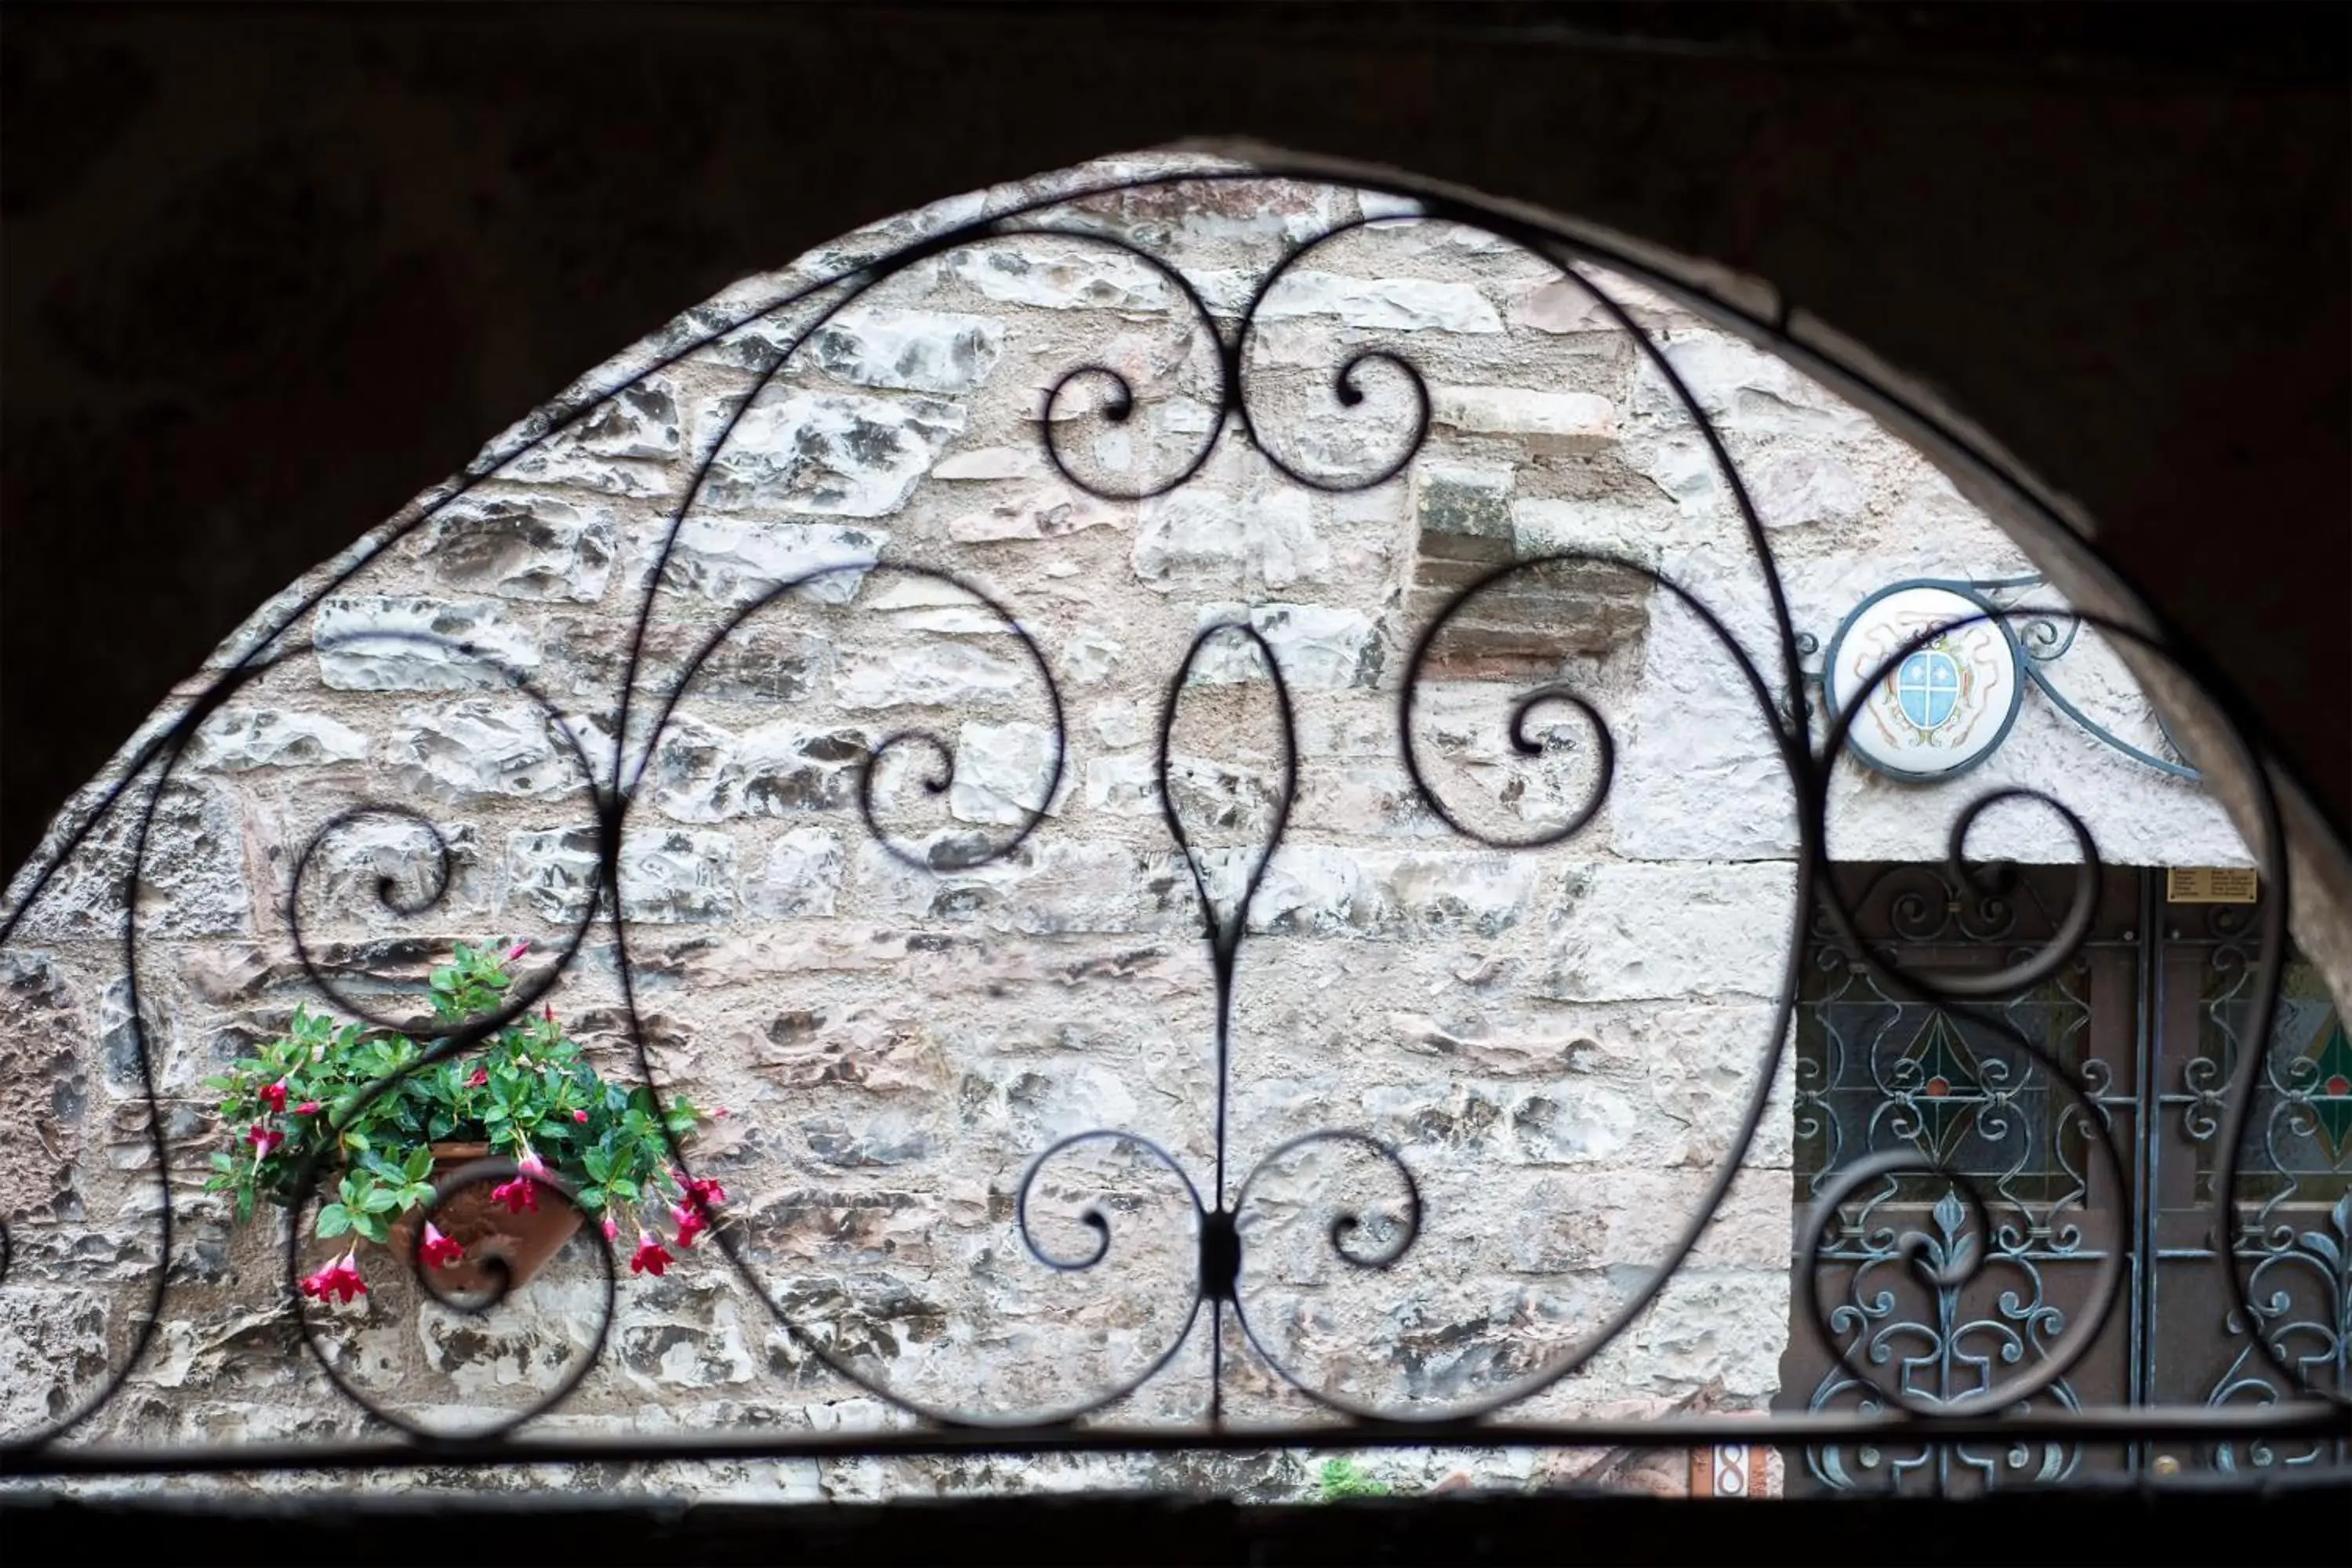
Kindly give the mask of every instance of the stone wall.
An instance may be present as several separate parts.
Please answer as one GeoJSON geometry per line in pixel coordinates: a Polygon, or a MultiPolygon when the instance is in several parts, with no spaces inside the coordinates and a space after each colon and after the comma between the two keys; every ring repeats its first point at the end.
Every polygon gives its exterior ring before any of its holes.
{"type": "MultiPolygon", "coordinates": [[[[697,1151],[726,1185],[756,1290],[705,1248],[661,1280],[622,1279],[604,1357],[544,1431],[844,1430],[905,1420],[810,1349],[907,1400],[1000,1416],[1059,1411],[1181,1349],[1113,1418],[1198,1419],[1208,1402],[1207,1320],[1192,1325],[1191,1184],[1214,1204],[1219,1032],[1202,903],[1230,910],[1286,806],[1287,826],[1248,905],[1233,993],[1225,1196],[1245,1192],[1244,1303],[1262,1352],[1331,1396],[1430,1415],[1516,1387],[1633,1300],[1724,1161],[1742,1171],[1691,1259],[1606,1351],[1523,1406],[1529,1416],[1763,1406],[1788,1333],[1791,1137],[1784,1098],[1739,1152],[1797,921],[1791,788],[1739,666],[1695,615],[1638,571],[1554,566],[1476,600],[1432,647],[1409,735],[1443,815],[1415,787],[1400,746],[1399,700],[1420,628],[1477,573],[1557,549],[1606,550],[1705,600],[1780,690],[1766,580],[1694,420],[1582,286],[1512,245],[1349,191],[1263,182],[1148,187],[1054,209],[1058,237],[988,240],[919,260],[847,304],[809,284],[949,226],[1166,159],[1106,164],[936,205],[739,285],[587,375],[566,397],[659,366],[411,528],[426,499],[265,607],[181,700],[304,605],[272,662],[208,715],[156,798],[138,909],[138,982],[171,1158],[172,1248],[156,1342],[90,1430],[121,1441],[218,1443],[365,1431],[308,1354],[286,1301],[278,1222],[238,1230],[197,1188],[218,1131],[199,1081],[320,996],[296,958],[291,921],[339,984],[397,1011],[452,941],[528,939],[551,955],[587,912],[597,782],[643,766],[624,837],[617,914],[656,1078],[728,1113],[697,1151]],[[1418,1242],[1385,1272],[1346,1268],[1326,1233],[1345,1206],[1392,1237],[1403,1189],[1353,1145],[1287,1143],[1321,1129],[1360,1129],[1399,1149],[1426,1205],[1418,1242]],[[1242,353],[1251,425],[1214,436],[1217,353],[1178,276],[1226,333],[1289,248],[1362,216],[1395,218],[1314,246],[1258,301],[1242,353]],[[1039,1244],[1083,1256],[1088,1203],[1110,1213],[1111,1252],[1092,1270],[1050,1271],[1024,1250],[1012,1212],[1024,1169],[1055,1141],[1097,1128],[1151,1140],[1085,1145],[1046,1165],[1032,1195],[1039,1244]],[[1509,743],[1514,701],[1540,683],[1571,683],[1607,721],[1615,765],[1595,819],[1557,846],[1508,853],[1474,838],[1538,838],[1571,817],[1602,777],[1595,730],[1564,701],[1529,710],[1532,754],[1509,743]],[[1293,480],[1376,473],[1408,446],[1415,396],[1392,363],[1358,361],[1353,405],[1332,395],[1338,368],[1366,349],[1409,357],[1428,384],[1429,438],[1395,479],[1339,492],[1293,480]],[[1196,854],[1189,866],[1162,822],[1154,755],[1163,704],[1202,626],[1244,623],[1200,645],[1173,710],[1168,794],[1196,854]],[[665,532],[687,510],[652,600],[625,737],[617,699],[665,532]],[[738,611],[797,581],[718,644],[667,712],[679,673],[738,611]],[[1198,472],[1155,500],[1099,500],[1174,476],[1207,447],[1198,472]],[[952,748],[952,784],[925,789],[938,760],[908,731],[952,748]],[[1295,712],[1286,739],[1268,652],[1295,712]]],[[[21,1434],[77,1406],[120,1368],[163,1258],[120,891],[146,794],[135,791],[29,905],[5,949],[3,1183],[14,1255],[0,1299],[0,1428],[21,1434]]],[[[1627,280],[1602,276],[1723,434],[1767,527],[1797,628],[1820,647],[1871,590],[1905,577],[2015,578],[2031,568],[1925,461],[1793,370],[1627,280]]],[[[365,1301],[315,1316],[338,1373],[417,1424],[458,1430],[529,1404],[599,1329],[601,1276],[584,1242],[487,1319],[434,1307],[381,1255],[365,1301]]],[[[2243,863],[2243,850],[2199,791],[2121,757],[2032,693],[2011,738],[1965,785],[1918,787],[1843,768],[1831,804],[1832,851],[1847,859],[1940,859],[1950,815],[1986,786],[2027,783],[2061,795],[2116,862],[2243,863]]],[[[738,1464],[592,1476],[596,1485],[771,1498],[1140,1483],[1293,1496],[1312,1467],[1285,1458],[738,1464]]],[[[635,1076],[614,928],[591,924],[552,1003],[611,1074],[635,1076]]],[[[1393,1455],[1363,1461],[1401,1485],[1589,1479],[1616,1462],[1591,1455],[1393,1455]]],[[[2121,666],[2086,634],[2051,673],[2080,707],[2140,746],[2163,744],[2121,666]]],[[[1224,1316],[1225,1416],[1244,1423],[1313,1414],[1224,1316]]],[[[2003,807],[1980,823],[1972,850],[2064,860],[2073,846],[2046,813],[2003,807]]],[[[540,1485],[545,1478],[424,1474],[425,1483],[540,1485]]],[[[485,454],[546,432],[539,415],[485,454]]]]}

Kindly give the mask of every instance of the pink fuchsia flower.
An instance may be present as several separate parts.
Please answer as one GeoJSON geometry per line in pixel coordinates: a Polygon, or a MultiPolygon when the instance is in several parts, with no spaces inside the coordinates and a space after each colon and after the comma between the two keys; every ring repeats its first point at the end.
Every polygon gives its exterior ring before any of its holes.
{"type": "Polygon", "coordinates": [[[633,1273],[650,1273],[658,1278],[676,1260],[656,1236],[641,1232],[640,1241],[629,1265],[633,1273]]]}
{"type": "Polygon", "coordinates": [[[284,1134],[257,1122],[249,1129],[246,1141],[255,1148],[257,1160],[268,1156],[284,1140],[284,1134]]]}
{"type": "Polygon", "coordinates": [[[425,1227],[420,1255],[427,1265],[437,1269],[462,1262],[465,1256],[464,1247],[445,1235],[429,1220],[425,1227]]]}
{"type": "Polygon", "coordinates": [[[524,1176],[536,1180],[549,1175],[548,1168],[538,1154],[526,1144],[523,1153],[518,1162],[518,1167],[524,1176]]]}
{"type": "Polygon", "coordinates": [[[619,1229],[616,1218],[608,1212],[603,1219],[603,1233],[608,1241],[616,1240],[619,1229]]]}
{"type": "Polygon", "coordinates": [[[520,959],[528,951],[530,944],[528,940],[517,942],[508,952],[505,960],[511,962],[520,959]]]}
{"type": "Polygon", "coordinates": [[[300,1280],[300,1289],[304,1295],[324,1301],[331,1296],[347,1304],[354,1296],[367,1293],[367,1288],[357,1270],[353,1247],[341,1259],[300,1280]]]}
{"type": "Polygon", "coordinates": [[[586,1123],[589,1119],[588,1111],[583,1109],[575,1109],[572,1114],[572,1119],[575,1123],[586,1123]]]}
{"type": "Polygon", "coordinates": [[[722,1184],[715,1179],[695,1179],[682,1169],[675,1169],[672,1175],[678,1186],[699,1206],[725,1204],[727,1195],[722,1184]]]}
{"type": "Polygon", "coordinates": [[[538,1184],[528,1177],[519,1176],[511,1181],[497,1185],[492,1192],[493,1200],[506,1205],[511,1213],[538,1212],[538,1184]]]}
{"type": "Polygon", "coordinates": [[[487,1085],[488,1079],[486,1066],[478,1064],[474,1072],[466,1081],[466,1088],[480,1088],[487,1085]]]}
{"type": "Polygon", "coordinates": [[[513,1180],[493,1187],[491,1196],[494,1201],[505,1204],[511,1213],[538,1212],[537,1184],[526,1176],[519,1176],[513,1180]]]}
{"type": "Polygon", "coordinates": [[[314,1100],[306,1100],[293,1108],[293,1114],[307,1116],[318,1114],[322,1108],[320,1102],[314,1100]]]}
{"type": "Polygon", "coordinates": [[[726,1119],[731,1114],[725,1106],[720,1106],[714,1109],[713,1115],[717,1119],[726,1119]]]}
{"type": "Polygon", "coordinates": [[[669,1212],[678,1228],[677,1240],[681,1249],[689,1248],[699,1235],[709,1228],[707,1220],[698,1206],[690,1203],[672,1205],[669,1212]]]}
{"type": "Polygon", "coordinates": [[[286,1109],[289,1096],[287,1082],[282,1079],[277,1082],[261,1088],[258,1092],[258,1098],[270,1111],[282,1113],[286,1109]]]}

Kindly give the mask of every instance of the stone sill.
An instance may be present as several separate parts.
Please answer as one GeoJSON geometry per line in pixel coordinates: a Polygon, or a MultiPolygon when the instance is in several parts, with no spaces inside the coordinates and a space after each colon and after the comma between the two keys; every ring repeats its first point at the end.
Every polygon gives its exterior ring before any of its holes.
{"type": "Polygon", "coordinates": [[[460,1493],[398,1498],[314,1498],[260,1503],[121,1502],[22,1494],[0,1502],[0,1533],[10,1563],[103,1562],[538,1564],[633,1563],[1601,1563],[2004,1564],[2329,1563],[2338,1563],[2352,1507],[2352,1472],[2311,1484],[2224,1492],[2207,1489],[2052,1489],[1971,1500],[1685,1501],[1621,1496],[1450,1496],[1252,1506],[1217,1500],[1100,1495],[898,1502],[885,1505],[596,1504],[460,1493]]]}

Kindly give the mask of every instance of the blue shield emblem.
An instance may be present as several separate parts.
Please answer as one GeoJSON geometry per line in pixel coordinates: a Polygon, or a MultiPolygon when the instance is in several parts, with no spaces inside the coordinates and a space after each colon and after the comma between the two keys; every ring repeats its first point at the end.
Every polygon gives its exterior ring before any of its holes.
{"type": "Polygon", "coordinates": [[[1958,708],[1960,672],[1957,661],[1941,648],[1932,647],[1914,652],[1904,659],[1894,679],[1895,696],[1904,717],[1923,731],[1933,731],[1949,721],[1958,708]]]}

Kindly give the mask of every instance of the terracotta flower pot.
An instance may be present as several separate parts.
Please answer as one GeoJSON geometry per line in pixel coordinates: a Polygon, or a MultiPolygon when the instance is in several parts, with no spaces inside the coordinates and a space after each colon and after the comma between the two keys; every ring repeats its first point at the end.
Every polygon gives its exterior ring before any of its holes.
{"type": "MultiPolygon", "coordinates": [[[[495,1182],[477,1181],[451,1194],[440,1177],[489,1153],[485,1143],[436,1143],[432,1146],[436,1184],[446,1198],[431,1217],[441,1232],[465,1248],[466,1260],[430,1272],[442,1290],[464,1295],[488,1291],[496,1286],[497,1269],[482,1267],[480,1260],[496,1258],[504,1261],[511,1289],[522,1288],[562,1247],[582,1224],[582,1212],[551,1192],[542,1191],[538,1209],[515,1213],[490,1196],[495,1182]]],[[[413,1258],[425,1211],[415,1208],[392,1223],[388,1247],[404,1265],[413,1258]]]]}

